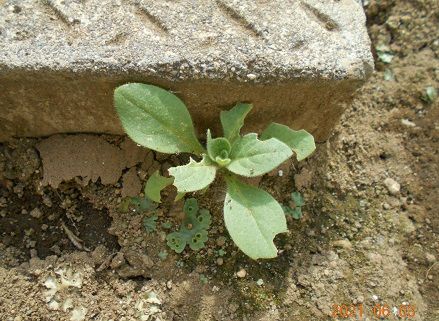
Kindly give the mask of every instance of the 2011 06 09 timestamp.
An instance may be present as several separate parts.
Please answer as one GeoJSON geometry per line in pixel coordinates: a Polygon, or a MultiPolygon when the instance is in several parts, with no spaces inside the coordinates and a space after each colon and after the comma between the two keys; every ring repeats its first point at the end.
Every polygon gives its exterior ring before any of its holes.
{"type": "Polygon", "coordinates": [[[406,304],[402,304],[398,307],[390,307],[386,304],[376,304],[372,307],[367,307],[362,304],[332,304],[332,317],[340,319],[362,319],[366,317],[370,317],[378,319],[389,319],[393,317],[397,317],[400,319],[410,319],[416,317],[416,309],[414,305],[406,304]]]}

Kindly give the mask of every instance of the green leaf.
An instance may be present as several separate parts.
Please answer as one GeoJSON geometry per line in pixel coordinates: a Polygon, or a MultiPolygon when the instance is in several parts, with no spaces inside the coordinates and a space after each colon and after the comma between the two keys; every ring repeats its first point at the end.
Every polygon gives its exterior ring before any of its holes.
{"type": "Polygon", "coordinates": [[[293,217],[295,219],[300,219],[302,216],[302,210],[301,208],[304,204],[304,200],[302,196],[299,192],[292,192],[291,194],[291,198],[294,204],[295,205],[290,204],[290,206],[286,206],[282,205],[282,207],[285,213],[285,215],[289,215],[293,217]]]}
{"type": "Polygon", "coordinates": [[[140,212],[141,213],[154,211],[158,206],[158,204],[153,202],[151,199],[146,196],[144,197],[133,197],[129,198],[129,208],[136,212],[140,212]]]}
{"type": "Polygon", "coordinates": [[[393,60],[394,56],[394,54],[388,46],[384,44],[381,44],[376,47],[376,52],[378,57],[383,63],[388,64],[393,60]]]}
{"type": "Polygon", "coordinates": [[[386,69],[384,72],[384,80],[389,81],[395,81],[395,76],[392,70],[390,69],[386,69]]]}
{"type": "Polygon", "coordinates": [[[226,227],[231,237],[238,247],[247,255],[253,259],[264,258],[272,258],[277,256],[277,250],[273,242],[274,237],[279,233],[287,232],[286,218],[281,206],[271,195],[264,191],[255,187],[240,182],[234,178],[227,178],[227,192],[224,205],[224,218],[226,227]]]}
{"type": "Polygon", "coordinates": [[[191,158],[189,163],[183,166],[173,167],[169,168],[169,172],[171,176],[175,177],[174,184],[177,188],[178,192],[183,193],[191,192],[203,189],[204,188],[214,181],[217,167],[204,155],[202,160],[198,163],[191,158]]]}
{"type": "Polygon", "coordinates": [[[187,193],[181,192],[177,192],[177,194],[174,200],[174,202],[176,202],[182,199],[186,194],[187,193]]]}
{"type": "Polygon", "coordinates": [[[383,63],[390,64],[394,57],[394,54],[389,52],[384,52],[378,51],[377,54],[379,58],[383,63]]]}
{"type": "Polygon", "coordinates": [[[316,147],[313,136],[306,131],[302,129],[303,130],[296,131],[284,125],[276,123],[271,123],[263,132],[261,135],[261,139],[265,140],[271,138],[275,138],[281,141],[290,147],[296,154],[297,160],[300,161],[304,159],[313,153],[316,147]]]}
{"type": "Polygon", "coordinates": [[[170,229],[172,227],[172,223],[168,221],[164,222],[160,225],[165,229],[170,229]]]}
{"type": "Polygon", "coordinates": [[[292,208],[288,206],[282,206],[282,208],[284,211],[285,215],[287,215],[291,216],[295,219],[300,219],[302,216],[302,212],[301,207],[298,207],[292,208]]]}
{"type": "Polygon", "coordinates": [[[186,152],[198,154],[202,153],[203,149],[196,137],[191,117],[185,105],[178,97],[167,91],[156,86],[139,83],[130,83],[117,87],[114,93],[115,106],[123,127],[132,140],[138,144],[163,153],[171,153],[186,152]]]}
{"type": "Polygon", "coordinates": [[[302,212],[301,207],[296,207],[296,208],[292,210],[292,217],[295,219],[300,219],[302,216],[302,212]]]}
{"type": "Polygon", "coordinates": [[[208,283],[208,279],[204,274],[200,274],[199,279],[200,277],[200,281],[202,284],[206,284],[208,283]]]}
{"type": "Polygon", "coordinates": [[[169,256],[168,255],[167,251],[163,250],[165,251],[160,251],[158,254],[158,258],[159,256],[160,260],[164,261],[162,260],[167,260],[165,259],[169,256]]]}
{"type": "Polygon", "coordinates": [[[438,97],[438,93],[436,88],[432,86],[429,86],[425,88],[425,94],[423,98],[425,99],[422,99],[429,103],[433,103],[437,98],[438,97]]]}
{"type": "Polygon", "coordinates": [[[172,184],[174,180],[171,178],[164,177],[160,175],[158,170],[156,170],[148,180],[145,186],[144,191],[145,195],[150,199],[155,202],[160,203],[161,201],[161,197],[160,192],[166,187],[172,184]]]}
{"type": "Polygon", "coordinates": [[[272,170],[278,166],[292,155],[291,149],[282,142],[274,138],[263,141],[258,140],[256,134],[251,133],[239,138],[233,145],[230,155],[231,161],[227,168],[232,172],[243,176],[250,177],[258,176],[266,173],[272,170]]]}
{"type": "Polygon", "coordinates": [[[231,162],[229,155],[231,150],[231,146],[228,140],[223,137],[212,139],[211,134],[209,129],[207,132],[207,149],[209,157],[219,165],[222,167],[227,165],[231,162]]]}
{"type": "Polygon", "coordinates": [[[226,138],[232,143],[239,137],[241,129],[244,123],[245,118],[252,108],[252,104],[242,103],[237,103],[233,108],[227,111],[222,111],[220,114],[221,123],[223,128],[224,136],[226,138]]]}
{"type": "Polygon", "coordinates": [[[150,217],[145,217],[143,220],[143,225],[145,229],[148,233],[150,233],[156,230],[158,216],[156,215],[154,215],[150,217]]]}
{"type": "Polygon", "coordinates": [[[199,209],[197,199],[191,198],[184,203],[184,211],[186,215],[178,232],[169,233],[166,238],[168,246],[176,252],[181,253],[188,243],[192,250],[198,250],[204,247],[205,243],[208,239],[208,234],[207,230],[211,223],[211,216],[208,210],[204,209],[199,209]]]}
{"type": "Polygon", "coordinates": [[[122,213],[127,213],[129,211],[129,207],[131,203],[131,197],[125,197],[121,202],[118,207],[118,210],[122,213]]]}
{"type": "Polygon", "coordinates": [[[168,234],[166,238],[168,246],[177,253],[182,253],[187,244],[186,240],[177,232],[173,232],[173,233],[168,234]]]}
{"type": "Polygon", "coordinates": [[[302,196],[299,192],[292,192],[291,194],[291,198],[293,201],[295,205],[295,207],[300,207],[304,205],[304,200],[302,196]]]}

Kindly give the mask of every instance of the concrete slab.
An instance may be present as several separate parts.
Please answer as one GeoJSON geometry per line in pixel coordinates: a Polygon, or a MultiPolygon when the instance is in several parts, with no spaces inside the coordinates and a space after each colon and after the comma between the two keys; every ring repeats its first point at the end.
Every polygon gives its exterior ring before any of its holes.
{"type": "Polygon", "coordinates": [[[257,0],[191,0],[169,1],[136,0],[0,0],[0,140],[5,140],[12,136],[43,136],[64,132],[90,132],[123,133],[111,102],[114,87],[129,81],[153,83],[176,92],[187,104],[201,133],[208,127],[218,130],[219,111],[239,101],[251,101],[256,106],[247,123],[246,130],[261,130],[268,121],[275,120],[296,128],[305,128],[313,133],[319,141],[325,140],[342,112],[341,102],[346,102],[374,69],[362,6],[356,0],[257,0]]]}

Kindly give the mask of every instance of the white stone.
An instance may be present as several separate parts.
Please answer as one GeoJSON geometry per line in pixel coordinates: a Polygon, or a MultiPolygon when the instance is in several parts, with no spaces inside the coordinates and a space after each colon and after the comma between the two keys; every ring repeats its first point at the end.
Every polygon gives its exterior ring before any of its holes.
{"type": "Polygon", "coordinates": [[[247,273],[245,269],[242,269],[240,270],[235,274],[240,278],[242,278],[246,277],[247,273]]]}
{"type": "Polygon", "coordinates": [[[400,185],[398,182],[391,178],[387,178],[384,180],[384,184],[388,190],[390,194],[395,195],[397,195],[400,191],[400,185]]]}

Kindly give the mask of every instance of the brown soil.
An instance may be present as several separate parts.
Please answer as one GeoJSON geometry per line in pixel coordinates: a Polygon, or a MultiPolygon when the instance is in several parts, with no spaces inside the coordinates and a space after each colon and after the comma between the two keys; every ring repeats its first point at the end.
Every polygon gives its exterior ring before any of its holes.
{"type": "MultiPolygon", "coordinates": [[[[79,135],[59,136],[46,139],[21,139],[0,145],[0,320],[259,320],[332,320],[333,305],[363,305],[365,321],[374,319],[372,309],[376,304],[387,305],[392,310],[406,304],[415,308],[414,320],[434,321],[439,319],[439,169],[439,100],[428,102],[424,98],[426,86],[439,87],[438,60],[439,49],[438,36],[439,4],[435,1],[372,1],[366,7],[370,34],[375,46],[386,45],[395,57],[388,65],[377,60],[377,71],[349,106],[330,140],[320,145],[315,155],[305,162],[284,164],[281,178],[275,172],[265,176],[257,183],[285,203],[291,190],[299,190],[305,197],[304,215],[301,220],[289,220],[289,232],[275,239],[281,253],[275,260],[252,261],[236,249],[224,228],[221,215],[224,192],[220,180],[205,194],[196,196],[201,206],[209,209],[213,219],[206,248],[196,252],[187,249],[181,254],[174,253],[166,244],[165,235],[177,229],[182,217],[182,202],[171,203],[176,191],[168,190],[163,195],[166,200],[158,209],[157,230],[149,233],[143,227],[143,219],[151,215],[125,203],[123,196],[133,195],[152,173],[186,161],[186,156],[170,156],[140,151],[120,137],[79,135]],[[400,183],[400,190],[390,193],[385,183],[387,177],[400,183]],[[236,273],[243,268],[247,275],[241,279],[236,273]]],[[[393,313],[388,320],[399,319],[393,313]]]]}

